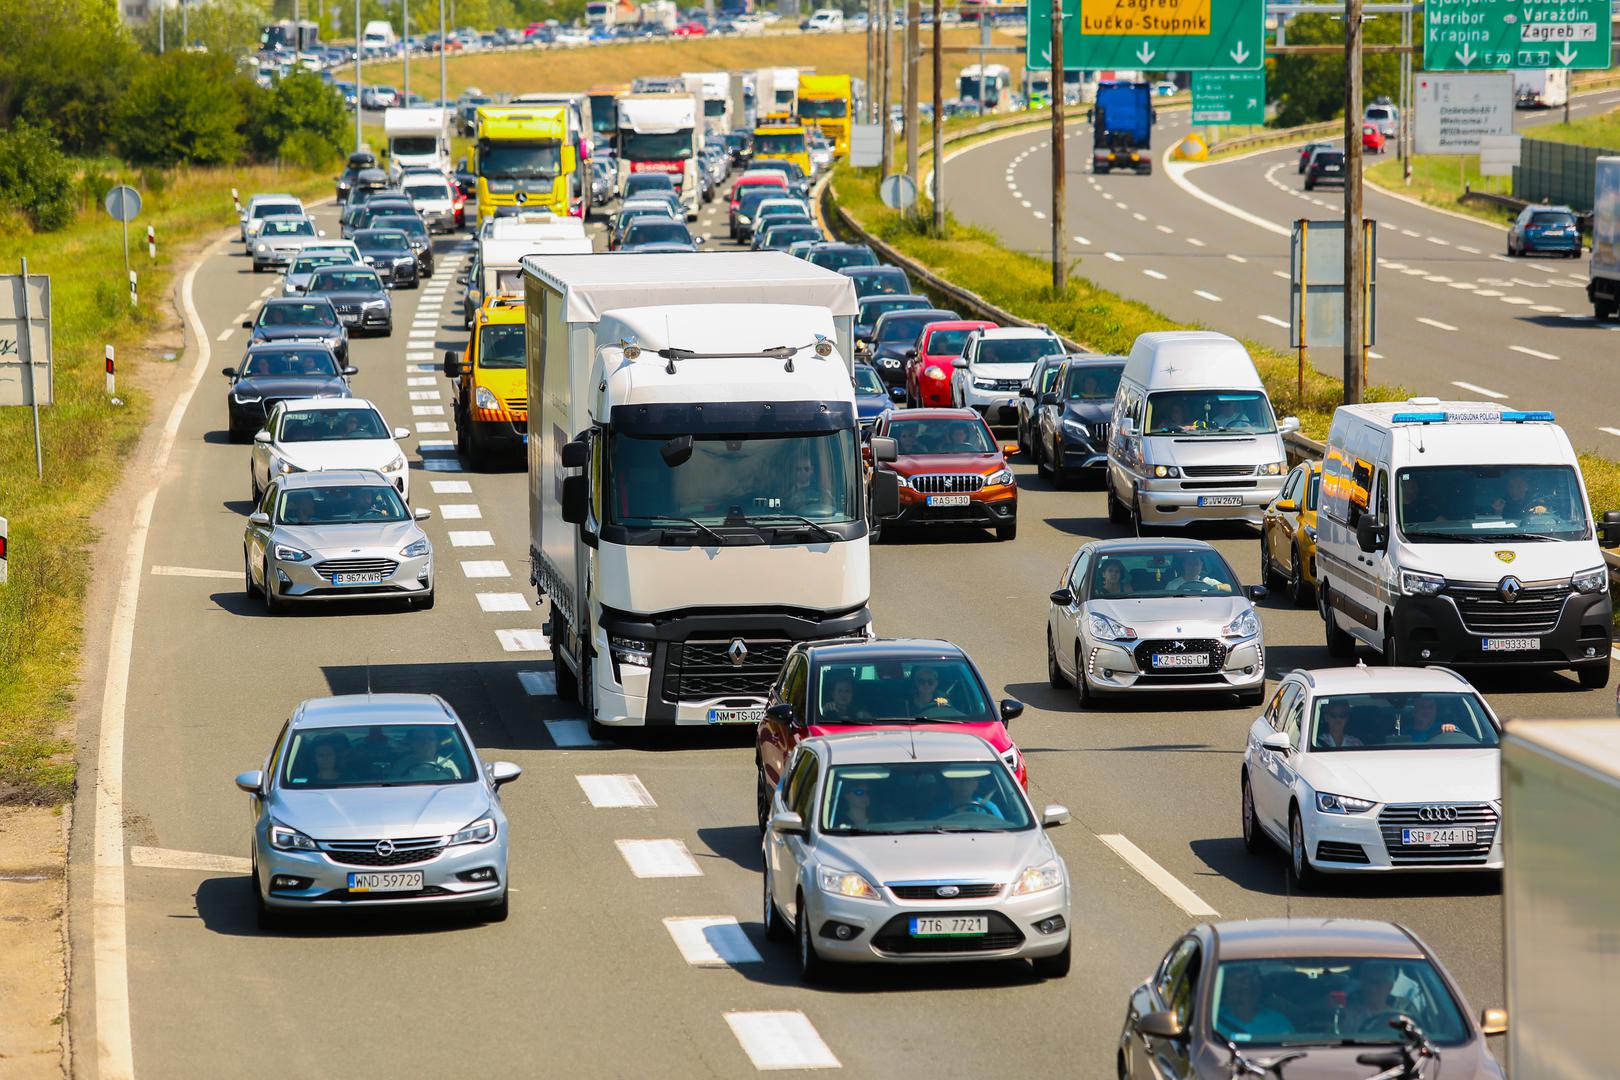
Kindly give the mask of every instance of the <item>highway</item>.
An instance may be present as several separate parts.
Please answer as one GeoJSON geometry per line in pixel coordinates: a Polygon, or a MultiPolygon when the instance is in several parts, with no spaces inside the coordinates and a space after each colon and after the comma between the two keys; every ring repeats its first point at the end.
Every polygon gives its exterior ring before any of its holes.
{"type": "MultiPolygon", "coordinates": [[[[461,344],[458,288],[468,240],[440,240],[439,272],[419,291],[395,294],[395,336],[354,342],[355,388],[395,424],[409,424],[413,503],[434,509],[426,527],[438,556],[438,605],[429,612],[337,605],[273,617],[243,592],[241,538],[248,507],[247,447],[226,442],[223,367],[240,359],[243,316],[279,282],[252,272],[237,243],[215,246],[196,275],[188,363],[209,368],[179,419],[168,469],[151,478],[152,524],[124,592],[133,599],[128,673],[122,706],[82,735],[83,766],[73,865],[101,864],[96,889],[73,891],[75,1071],[87,1077],[530,1075],[580,1077],[743,1077],[767,1068],[839,1067],[852,1076],[1108,1076],[1127,995],[1185,927],[1202,919],[1311,914],[1396,919],[1438,950],[1477,1008],[1503,1002],[1500,881],[1456,876],[1332,881],[1318,895],[1288,896],[1281,855],[1247,856],[1238,834],[1238,767],[1251,713],[1219,700],[1150,700],[1086,712],[1045,682],[1044,613],[1064,560],[1087,538],[1113,535],[1098,491],[1057,491],[1020,463],[1023,528],[1011,547],[974,532],[902,537],[874,549],[872,613],[882,634],[952,637],[974,656],[997,692],[1030,704],[1011,731],[1029,758],[1033,802],[1069,805],[1074,823],[1052,833],[1075,882],[1076,967],[1065,981],[1040,984],[1023,964],[857,971],[827,989],[800,986],[787,948],[763,940],[751,730],[690,730],[592,744],[582,720],[548,693],[552,668],[528,574],[526,482],[520,465],[490,474],[466,472],[453,454],[448,385],[438,371],[441,349],[461,344]],[[512,917],[482,926],[436,915],[342,916],[273,935],[256,930],[247,869],[249,812],[231,777],[261,765],[281,724],[301,698],[369,690],[441,693],[467,722],[486,759],[513,759],[527,771],[504,795],[512,833],[512,917]]],[[[1276,341],[1254,314],[1280,312],[1279,239],[1193,201],[1161,174],[1073,184],[1075,232],[1087,234],[1084,270],[1184,317],[1208,303],[1203,321],[1276,341]]],[[[1614,700],[1560,675],[1522,676],[1481,684],[1502,717],[1609,716],[1614,700]]],[[[1328,663],[1319,617],[1273,598],[1262,603],[1270,673],[1328,663]]],[[[1039,135],[974,150],[951,165],[965,215],[1016,156],[1039,135]]],[[[1468,332],[1501,337],[1515,312],[1429,284],[1391,292],[1385,325],[1398,324],[1404,293],[1444,298],[1435,317],[1482,323],[1456,306],[1475,303],[1502,323],[1468,332]]],[[[1461,332],[1448,348],[1434,347],[1432,382],[1469,372],[1529,405],[1529,382],[1475,366],[1461,332]]],[[[1211,536],[1246,582],[1255,574],[1257,539],[1244,530],[1211,536]]],[[[1523,337],[1587,364],[1561,334],[1611,339],[1575,323],[1523,337]]],[[[1390,329],[1378,378],[1427,343],[1390,329]]],[[[1193,174],[1205,186],[1265,164],[1253,158],[1193,174]]],[[[1474,227],[1410,210],[1405,217],[1450,238],[1474,227]]],[[[697,228],[725,248],[724,202],[714,203],[697,228]]],[[[1014,160],[1016,180],[1037,206],[1038,159],[1014,160]]],[[[1416,261],[1430,244],[1390,239],[1388,255],[1416,261]]],[[[1281,218],[1298,211],[1291,198],[1251,192],[1281,218]]],[[[1494,271],[1529,279],[1529,264],[1494,271]]],[[[1457,255],[1436,246],[1431,267],[1457,255]]],[[[335,236],[330,206],[316,219],[335,236]]]]}
{"type": "MultiPolygon", "coordinates": [[[[1504,227],[1399,199],[1368,185],[1364,213],[1378,222],[1377,336],[1370,360],[1371,380],[1427,394],[1553,409],[1577,446],[1620,455],[1619,395],[1610,376],[1620,341],[1620,324],[1594,322],[1584,291],[1587,260],[1507,258],[1504,227]]],[[[1077,273],[1171,317],[1288,351],[1289,232],[1293,219],[1342,219],[1342,196],[1337,188],[1303,192],[1295,148],[1282,148],[1200,164],[1168,162],[1167,152],[1188,130],[1188,112],[1163,111],[1155,128],[1153,175],[1090,175],[1090,129],[1083,124],[1069,128],[1066,226],[1077,273]]],[[[1011,247],[1045,256],[1051,250],[1049,132],[1035,131],[976,144],[946,157],[947,202],[960,220],[994,230],[1011,247]]],[[[1576,118],[1620,105],[1620,91],[1606,90],[1575,97],[1570,110],[1576,118]]],[[[1324,372],[1342,373],[1342,356],[1336,349],[1316,349],[1310,359],[1324,372]]],[[[1562,117],[1563,110],[1518,114],[1521,130],[1562,117]]]]}

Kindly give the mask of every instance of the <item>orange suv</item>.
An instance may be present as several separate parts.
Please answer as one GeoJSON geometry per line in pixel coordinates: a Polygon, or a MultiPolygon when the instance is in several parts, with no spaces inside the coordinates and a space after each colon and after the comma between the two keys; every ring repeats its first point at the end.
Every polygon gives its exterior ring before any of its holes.
{"type": "Polygon", "coordinates": [[[930,525],[993,527],[998,540],[1013,540],[1017,530],[1017,485],[1005,456],[1017,448],[998,443],[984,418],[971,408],[955,409],[910,409],[887,413],[876,422],[864,452],[868,470],[889,469],[897,475],[899,491],[899,513],[884,519],[869,511],[873,540],[880,539],[883,531],[892,527],[930,525]],[[873,449],[879,439],[892,440],[895,452],[893,463],[875,463],[873,449]]]}

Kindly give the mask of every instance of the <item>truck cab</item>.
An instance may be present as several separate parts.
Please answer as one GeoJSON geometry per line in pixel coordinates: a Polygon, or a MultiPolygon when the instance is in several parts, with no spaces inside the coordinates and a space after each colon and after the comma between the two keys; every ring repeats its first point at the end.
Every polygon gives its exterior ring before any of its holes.
{"type": "Polygon", "coordinates": [[[493,216],[498,206],[519,206],[565,216],[572,212],[571,177],[576,169],[576,149],[571,142],[567,105],[478,106],[474,172],[477,176],[477,203],[479,223],[493,216]]]}
{"type": "Polygon", "coordinates": [[[802,74],[799,79],[798,102],[798,118],[807,127],[813,126],[834,143],[834,156],[841,159],[848,153],[851,119],[859,110],[855,79],[848,75],[824,75],[802,74]]]}
{"type": "Polygon", "coordinates": [[[526,438],[528,413],[527,373],[525,363],[525,308],[521,296],[495,295],[483,304],[474,321],[475,325],[464,351],[446,350],[443,371],[452,382],[452,409],[458,450],[476,470],[486,468],[498,455],[515,456],[520,452],[526,438]]]}
{"type": "Polygon", "coordinates": [[[1150,174],[1152,170],[1151,133],[1157,114],[1152,105],[1152,86],[1145,81],[1104,80],[1098,83],[1095,102],[1091,111],[1094,140],[1092,160],[1094,174],[1105,174],[1117,169],[1126,169],[1141,174],[1150,174]]]}
{"type": "Polygon", "coordinates": [[[768,124],[754,129],[753,158],[754,163],[766,160],[781,160],[790,162],[798,166],[805,177],[814,176],[815,171],[810,157],[805,127],[798,124],[768,124]]]}
{"type": "Polygon", "coordinates": [[[630,173],[659,172],[669,175],[679,195],[688,220],[696,220],[703,185],[698,175],[700,151],[703,133],[698,99],[683,92],[665,93],[632,93],[619,100],[617,154],[620,191],[630,173]]]}

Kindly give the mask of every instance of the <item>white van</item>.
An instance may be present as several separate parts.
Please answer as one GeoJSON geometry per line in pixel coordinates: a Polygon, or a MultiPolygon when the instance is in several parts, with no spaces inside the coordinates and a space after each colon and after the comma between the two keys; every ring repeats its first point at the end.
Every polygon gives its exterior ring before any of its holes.
{"type": "Polygon", "coordinates": [[[1506,411],[1499,405],[1414,398],[1406,402],[1345,406],[1336,409],[1327,445],[1317,529],[1318,598],[1331,653],[1348,658],[1358,640],[1379,651],[1387,664],[1513,665],[1574,670],[1585,688],[1605,687],[1610,668],[1611,609],[1606,568],[1597,542],[1620,543],[1620,514],[1606,514],[1601,529],[1595,525],[1575,452],[1551,412],[1506,411]]]}
{"type": "Polygon", "coordinates": [[[1138,530],[1208,521],[1239,521],[1259,526],[1268,503],[1278,495],[1288,470],[1282,435],[1299,429],[1294,416],[1277,421],[1262,382],[1245,348],[1233,338],[1206,330],[1144,333],[1135,340],[1117,391],[1108,452],[1106,491],[1110,519],[1116,522],[1134,521],[1138,530]]]}
{"type": "Polygon", "coordinates": [[[837,9],[824,8],[816,11],[807,21],[806,29],[811,31],[828,32],[838,32],[844,30],[844,17],[842,12],[837,9]]]}
{"type": "Polygon", "coordinates": [[[398,38],[391,23],[386,20],[375,20],[367,23],[362,34],[361,41],[362,49],[367,52],[391,51],[398,46],[398,38]]]}
{"type": "Polygon", "coordinates": [[[584,233],[582,221],[576,218],[558,218],[552,223],[492,219],[485,227],[497,226],[479,241],[465,277],[463,325],[470,330],[480,308],[490,297],[498,295],[523,296],[521,260],[530,255],[592,254],[594,250],[593,241],[584,233]]]}

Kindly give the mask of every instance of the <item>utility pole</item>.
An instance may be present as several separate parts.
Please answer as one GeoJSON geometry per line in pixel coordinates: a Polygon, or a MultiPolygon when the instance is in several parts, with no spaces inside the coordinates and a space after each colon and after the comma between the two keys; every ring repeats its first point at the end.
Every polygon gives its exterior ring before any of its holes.
{"type": "Polygon", "coordinates": [[[445,11],[445,0],[439,0],[439,39],[438,43],[440,78],[440,104],[444,105],[448,102],[447,91],[447,51],[445,47],[446,32],[445,11]]]}
{"type": "MultiPolygon", "coordinates": [[[[181,0],[182,22],[182,49],[189,43],[189,0],[181,0]]],[[[1567,109],[1566,103],[1566,116],[1565,121],[1568,122],[1567,109]]],[[[295,42],[295,56],[297,50],[295,42]]]]}
{"type": "Polygon", "coordinates": [[[881,7],[883,25],[880,39],[879,76],[880,85],[878,119],[882,135],[880,169],[880,176],[885,177],[889,175],[892,165],[892,128],[889,115],[891,48],[892,0],[882,0],[881,7]]]}
{"type": "Polygon", "coordinates": [[[1052,95],[1051,163],[1052,283],[1054,292],[1061,296],[1066,290],[1067,274],[1065,222],[1066,188],[1066,156],[1064,114],[1063,0],[1051,0],[1051,80],[1055,91],[1052,95]]]}
{"type": "Polygon", "coordinates": [[[165,52],[165,9],[167,0],[157,0],[159,32],[158,50],[161,57],[165,52]]]}
{"type": "Polygon", "coordinates": [[[1413,59],[1411,50],[1413,25],[1412,12],[1408,10],[1402,14],[1402,42],[1406,49],[1401,58],[1401,98],[1398,131],[1398,147],[1403,165],[1403,183],[1410,185],[1412,174],[1411,149],[1410,141],[1412,117],[1413,59]]]}
{"type": "MultiPolygon", "coordinates": [[[[906,0],[906,24],[903,36],[904,58],[904,119],[906,135],[907,173],[915,191],[919,188],[919,120],[917,76],[920,47],[920,0],[906,0]]],[[[921,207],[914,203],[914,214],[921,207]]]]}
{"type": "Polygon", "coordinates": [[[1361,135],[1362,115],[1362,62],[1363,0],[1346,0],[1344,16],[1346,70],[1346,101],[1344,119],[1345,159],[1344,233],[1344,309],[1343,364],[1344,403],[1359,404],[1364,396],[1363,364],[1364,284],[1362,207],[1363,151],[1361,135]]]}
{"type": "Polygon", "coordinates": [[[355,153],[361,152],[363,146],[362,121],[362,98],[361,27],[361,0],[355,0],[354,27],[355,72],[355,153]]]}
{"type": "Polygon", "coordinates": [[[409,8],[409,0],[402,0],[402,21],[401,48],[403,63],[403,86],[402,90],[403,104],[408,106],[410,91],[410,59],[409,36],[410,31],[409,8]]]}
{"type": "Polygon", "coordinates": [[[983,50],[989,47],[991,38],[991,27],[989,15],[985,5],[980,5],[978,14],[981,50],[978,55],[979,60],[978,71],[978,82],[981,117],[989,111],[986,93],[987,88],[986,69],[986,54],[983,50]]]}
{"type": "Polygon", "coordinates": [[[877,86],[876,67],[876,39],[878,12],[876,0],[866,0],[867,8],[866,47],[866,69],[865,98],[867,118],[870,122],[877,86]]]}
{"type": "Polygon", "coordinates": [[[932,65],[931,73],[933,118],[932,129],[932,207],[934,236],[942,238],[945,234],[945,214],[943,189],[944,125],[942,73],[943,63],[942,40],[942,0],[933,0],[932,65]]]}

